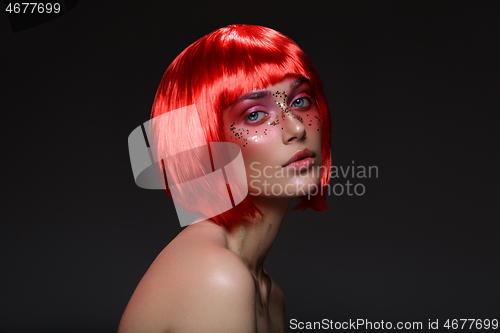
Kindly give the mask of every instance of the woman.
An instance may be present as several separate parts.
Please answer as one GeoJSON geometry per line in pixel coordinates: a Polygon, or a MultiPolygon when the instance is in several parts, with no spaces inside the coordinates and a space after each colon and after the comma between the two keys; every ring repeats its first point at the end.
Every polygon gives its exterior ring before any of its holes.
{"type": "MultiPolygon", "coordinates": [[[[176,58],[166,71],[155,98],[152,113],[153,120],[190,106],[194,106],[200,121],[196,122],[186,119],[177,122],[174,128],[160,122],[151,129],[158,143],[154,149],[157,153],[170,147],[189,146],[201,126],[205,142],[232,142],[240,147],[245,167],[248,193],[244,200],[231,209],[210,218],[189,225],[160,253],[138,285],[123,315],[118,332],[285,332],[284,296],[281,290],[263,268],[265,259],[276,237],[292,199],[299,198],[300,202],[294,209],[326,210],[324,191],[329,181],[330,157],[330,119],[321,81],[315,69],[303,51],[289,38],[269,28],[246,25],[234,25],[218,30],[193,43],[176,58]],[[182,141],[174,133],[186,137],[182,141]]],[[[170,177],[187,180],[198,177],[196,160],[201,155],[197,153],[166,166],[162,171],[170,177]]],[[[214,206],[198,204],[199,213],[214,206]]],[[[166,191],[172,196],[172,186],[166,186],[166,191]]],[[[214,199],[221,195],[220,189],[214,192],[214,199]]],[[[174,199],[177,205],[189,205],[178,200],[174,199]]]]}

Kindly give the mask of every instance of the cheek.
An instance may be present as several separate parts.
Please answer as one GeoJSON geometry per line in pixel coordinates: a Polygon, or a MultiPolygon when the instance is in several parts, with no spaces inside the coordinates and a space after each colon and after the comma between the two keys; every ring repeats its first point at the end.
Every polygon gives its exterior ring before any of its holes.
{"type": "Polygon", "coordinates": [[[271,126],[262,126],[257,129],[254,127],[237,127],[234,123],[230,125],[229,140],[237,144],[241,147],[248,147],[254,144],[261,144],[266,142],[271,136],[271,126]]]}
{"type": "Polygon", "coordinates": [[[312,132],[312,131],[316,132],[320,132],[322,127],[321,121],[319,117],[317,112],[313,112],[311,113],[307,113],[301,120],[305,127],[307,132],[312,132]]]}
{"type": "Polygon", "coordinates": [[[241,139],[234,139],[234,142],[238,144],[241,148],[243,158],[248,174],[252,174],[252,170],[256,172],[255,170],[261,170],[267,166],[275,167],[277,155],[277,151],[279,150],[280,134],[276,129],[272,130],[265,128],[259,130],[251,129],[249,130],[249,134],[244,133],[243,135],[237,136],[241,139]]]}
{"type": "Polygon", "coordinates": [[[242,145],[242,149],[243,157],[251,161],[257,161],[263,164],[265,164],[269,162],[271,156],[275,156],[274,152],[275,152],[277,148],[277,143],[279,143],[279,135],[278,131],[274,130],[261,129],[263,130],[253,130],[253,134],[251,129],[250,134],[245,136],[240,140],[245,143],[242,145]],[[247,142],[242,140],[247,139],[247,142]]]}
{"type": "Polygon", "coordinates": [[[276,163],[275,159],[275,155],[273,154],[274,148],[272,143],[269,139],[270,135],[266,135],[266,140],[263,138],[259,138],[260,140],[256,141],[250,140],[249,143],[244,145],[244,148],[242,148],[242,153],[243,159],[246,169],[247,177],[249,181],[251,180],[260,178],[264,169],[269,166],[273,167],[276,163]]]}
{"type": "Polygon", "coordinates": [[[250,130],[246,128],[242,127],[239,128],[235,126],[235,122],[230,125],[230,131],[229,140],[233,142],[238,144],[241,147],[245,147],[248,142],[248,137],[250,134],[250,130]]]}

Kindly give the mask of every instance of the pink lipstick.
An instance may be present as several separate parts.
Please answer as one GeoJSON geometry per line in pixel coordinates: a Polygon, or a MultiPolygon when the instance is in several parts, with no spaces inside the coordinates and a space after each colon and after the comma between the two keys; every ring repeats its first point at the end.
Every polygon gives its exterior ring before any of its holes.
{"type": "Polygon", "coordinates": [[[284,167],[299,170],[306,169],[313,165],[316,154],[315,152],[311,150],[306,148],[306,149],[299,151],[292,155],[290,159],[282,166],[284,167]]]}

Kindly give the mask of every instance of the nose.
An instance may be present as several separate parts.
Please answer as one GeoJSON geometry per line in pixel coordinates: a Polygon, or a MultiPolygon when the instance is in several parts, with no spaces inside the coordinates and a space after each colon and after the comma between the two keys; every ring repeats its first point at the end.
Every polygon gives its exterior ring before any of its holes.
{"type": "Polygon", "coordinates": [[[287,144],[291,143],[295,141],[303,141],[306,137],[306,129],[304,125],[300,116],[294,115],[291,111],[285,110],[287,111],[282,112],[283,132],[283,143],[287,144]]]}

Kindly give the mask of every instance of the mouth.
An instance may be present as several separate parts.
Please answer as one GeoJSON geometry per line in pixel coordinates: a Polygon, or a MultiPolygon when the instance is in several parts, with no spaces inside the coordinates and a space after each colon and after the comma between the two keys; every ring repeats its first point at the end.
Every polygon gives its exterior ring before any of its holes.
{"type": "Polygon", "coordinates": [[[291,156],[291,157],[286,163],[283,167],[295,169],[303,169],[308,168],[314,164],[314,159],[316,155],[316,153],[315,152],[307,148],[305,149],[297,152],[291,156]]]}

